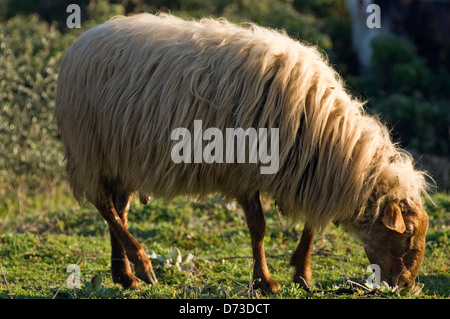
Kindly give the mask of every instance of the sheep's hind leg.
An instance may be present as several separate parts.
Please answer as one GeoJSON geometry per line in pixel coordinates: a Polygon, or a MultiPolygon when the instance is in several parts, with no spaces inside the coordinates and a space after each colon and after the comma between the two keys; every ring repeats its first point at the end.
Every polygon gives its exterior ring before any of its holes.
{"type": "Polygon", "coordinates": [[[267,293],[275,293],[279,291],[280,285],[271,277],[266,263],[264,247],[264,239],[266,224],[259,197],[259,193],[258,193],[251,197],[247,197],[239,198],[238,201],[244,210],[248,227],[250,232],[253,252],[254,265],[253,278],[255,286],[260,288],[267,293]]]}
{"type": "MultiPolygon", "coordinates": [[[[124,288],[139,289],[140,287],[140,280],[136,277],[132,273],[128,259],[125,251],[117,237],[115,235],[110,227],[111,249],[111,269],[113,282],[121,284],[124,288]]],[[[131,195],[126,193],[113,194],[113,200],[115,209],[119,217],[120,217],[125,228],[127,228],[127,218],[130,205],[131,195]]]]}
{"type": "Polygon", "coordinates": [[[111,196],[109,196],[105,203],[95,205],[98,210],[108,224],[110,230],[114,235],[115,239],[120,243],[128,258],[134,265],[135,274],[140,279],[149,284],[157,284],[157,280],[153,270],[152,265],[145,252],[141,246],[130,233],[116,210],[111,196]]]}
{"type": "Polygon", "coordinates": [[[296,250],[292,256],[291,261],[291,265],[295,267],[294,282],[300,284],[300,286],[307,290],[308,290],[311,283],[312,278],[311,263],[311,254],[313,241],[315,233],[314,229],[307,224],[305,224],[302,234],[300,242],[296,250]]]}

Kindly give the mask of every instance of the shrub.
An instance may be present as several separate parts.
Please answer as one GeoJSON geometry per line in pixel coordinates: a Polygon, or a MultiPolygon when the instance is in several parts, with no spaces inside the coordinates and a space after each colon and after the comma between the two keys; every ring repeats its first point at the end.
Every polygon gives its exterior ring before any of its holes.
{"type": "Polygon", "coordinates": [[[326,33],[322,32],[323,21],[319,20],[311,13],[304,13],[297,11],[289,0],[276,1],[268,0],[242,0],[233,2],[226,6],[223,13],[224,16],[235,22],[246,21],[251,21],[260,25],[274,28],[283,29],[292,37],[303,40],[320,47],[324,50],[328,50],[332,48],[331,38],[326,33]]]}
{"type": "Polygon", "coordinates": [[[55,104],[56,88],[60,61],[65,51],[75,39],[84,30],[108,19],[112,16],[125,13],[123,7],[118,5],[109,5],[105,0],[90,4],[87,8],[90,20],[82,22],[82,29],[73,29],[63,35],[56,27],[40,20],[37,15],[31,15],[25,16],[17,15],[0,24],[0,191],[0,198],[4,198],[12,193],[20,196],[31,192],[54,191],[54,186],[63,179],[65,175],[62,168],[63,157],[62,146],[59,140],[56,124],[53,119],[53,113],[55,104]]]}
{"type": "Polygon", "coordinates": [[[63,158],[60,144],[57,140],[57,130],[52,116],[55,102],[56,82],[59,65],[63,52],[63,46],[60,33],[54,28],[45,23],[40,22],[36,16],[21,17],[17,16],[0,25],[0,179],[0,196],[9,191],[32,189],[43,190],[55,184],[62,175],[60,164],[63,158]]]}
{"type": "Polygon", "coordinates": [[[449,135],[450,111],[449,112],[450,98],[447,90],[450,84],[450,73],[442,67],[437,73],[428,67],[424,59],[417,55],[415,45],[403,37],[392,35],[374,38],[372,45],[373,51],[371,63],[371,69],[362,74],[352,86],[369,98],[368,106],[377,112],[393,129],[395,135],[405,147],[409,147],[423,153],[427,152],[442,155],[450,155],[449,135]]]}

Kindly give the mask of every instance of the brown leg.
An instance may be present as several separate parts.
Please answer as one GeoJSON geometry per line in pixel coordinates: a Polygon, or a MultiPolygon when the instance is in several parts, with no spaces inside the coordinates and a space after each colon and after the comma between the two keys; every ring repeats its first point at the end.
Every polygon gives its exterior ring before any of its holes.
{"type": "Polygon", "coordinates": [[[294,282],[298,283],[304,288],[308,288],[308,286],[311,282],[312,276],[311,265],[311,253],[313,240],[315,232],[308,224],[305,224],[300,242],[296,250],[292,256],[291,261],[291,265],[295,267],[294,282]]]}
{"type": "MultiPolygon", "coordinates": [[[[126,227],[121,218],[116,211],[111,196],[105,203],[96,205],[96,207],[108,224],[110,230],[115,235],[115,239],[120,243],[128,258],[134,265],[136,276],[149,284],[156,284],[157,280],[152,268],[151,262],[146,255],[144,250],[129,232],[126,227]]],[[[115,253],[118,253],[116,249],[115,253]]]]}
{"type": "MultiPolygon", "coordinates": [[[[129,262],[124,249],[110,227],[111,248],[112,246],[111,259],[111,269],[113,282],[121,284],[124,288],[139,289],[140,287],[139,279],[132,274],[129,262]]],[[[120,217],[125,228],[127,228],[127,217],[130,205],[131,195],[122,193],[124,194],[118,194],[113,196],[115,209],[119,217],[120,217]]]]}
{"type": "Polygon", "coordinates": [[[265,226],[265,220],[258,193],[254,196],[249,198],[247,197],[238,199],[239,202],[244,210],[248,227],[250,232],[253,252],[254,265],[253,278],[256,286],[260,288],[265,292],[270,293],[275,293],[280,289],[280,285],[276,281],[272,279],[267,266],[265,258],[264,244],[265,226]]]}

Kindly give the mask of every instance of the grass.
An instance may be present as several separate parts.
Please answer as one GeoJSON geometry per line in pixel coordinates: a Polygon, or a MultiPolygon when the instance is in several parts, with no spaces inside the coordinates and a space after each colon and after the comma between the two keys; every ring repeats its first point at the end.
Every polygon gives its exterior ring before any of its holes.
{"type": "MultiPolygon", "coordinates": [[[[169,202],[159,199],[152,200],[146,207],[133,201],[129,218],[129,229],[148,253],[152,253],[154,269],[160,283],[155,286],[142,285],[142,289],[138,291],[125,290],[112,282],[109,269],[110,259],[109,233],[106,224],[92,206],[80,206],[60,187],[52,196],[37,195],[24,198],[20,205],[11,200],[5,201],[0,210],[0,298],[92,299],[105,298],[238,298],[268,298],[257,291],[250,289],[252,266],[250,239],[242,210],[228,206],[215,197],[211,197],[201,202],[184,198],[178,198],[169,202]],[[66,283],[67,269],[70,264],[78,264],[81,283],[80,288],[69,288],[66,283]]],[[[302,228],[302,224],[290,226],[272,206],[266,215],[267,229],[265,242],[269,268],[273,276],[282,286],[280,293],[269,297],[286,299],[297,298],[418,298],[425,299],[450,297],[449,244],[449,228],[450,196],[439,192],[433,196],[436,207],[427,200],[426,207],[430,217],[430,225],[427,237],[427,249],[418,280],[425,285],[419,294],[406,293],[385,289],[376,291],[364,288],[362,284],[369,275],[366,271],[369,262],[360,243],[337,227],[331,225],[324,235],[315,240],[313,255],[313,281],[312,290],[308,292],[292,283],[293,270],[289,263],[290,255],[297,245],[302,228]]]]}

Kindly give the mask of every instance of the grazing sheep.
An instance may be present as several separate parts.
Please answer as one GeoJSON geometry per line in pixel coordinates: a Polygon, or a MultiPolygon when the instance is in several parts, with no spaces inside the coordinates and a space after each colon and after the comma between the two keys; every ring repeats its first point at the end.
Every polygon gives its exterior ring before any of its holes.
{"type": "MultiPolygon", "coordinates": [[[[300,243],[291,261],[295,268],[294,282],[311,281],[310,256],[313,237],[331,222],[337,223],[362,241],[370,262],[380,266],[382,281],[402,287],[412,287],[424,255],[428,217],[421,204],[421,195],[427,194],[424,173],[415,170],[410,156],[392,143],[386,128],[375,118],[366,114],[361,103],[347,93],[340,78],[316,50],[291,39],[283,33],[254,25],[236,26],[223,19],[215,20],[187,21],[168,15],[139,14],[131,17],[117,17],[84,33],[69,49],[63,59],[59,76],[55,115],[65,149],[68,178],[76,199],[93,203],[108,223],[111,235],[113,280],[126,287],[139,288],[139,278],[150,284],[158,283],[151,264],[143,249],[127,230],[127,216],[132,194],[159,196],[169,199],[178,195],[219,193],[228,199],[236,199],[244,210],[251,237],[254,261],[254,278],[257,285],[267,292],[276,292],[281,287],[270,276],[265,260],[264,245],[265,220],[259,197],[259,193],[267,193],[273,198],[284,215],[293,220],[302,219],[306,224],[300,243]],[[195,120],[201,121],[203,129],[214,128],[224,132],[230,128],[279,130],[278,170],[272,174],[260,174],[261,162],[173,162],[171,153],[175,144],[172,133],[181,127],[193,133],[195,120]],[[133,263],[136,277],[132,273],[128,260],[133,263]]],[[[192,144],[206,145],[195,136],[192,144]]]]}

